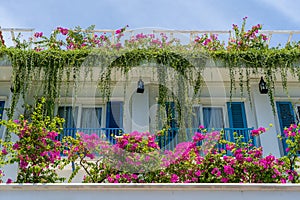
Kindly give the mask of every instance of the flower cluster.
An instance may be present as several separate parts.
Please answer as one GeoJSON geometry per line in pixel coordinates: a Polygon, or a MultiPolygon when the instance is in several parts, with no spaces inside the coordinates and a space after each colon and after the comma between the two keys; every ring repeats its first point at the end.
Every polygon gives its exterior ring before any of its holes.
{"type": "Polygon", "coordinates": [[[43,36],[43,32],[36,32],[34,35],[35,38],[38,38],[43,36]]]}
{"type": "Polygon", "coordinates": [[[123,134],[123,136],[119,138],[117,138],[117,142],[116,147],[123,149],[129,152],[133,152],[142,153],[152,152],[154,150],[159,150],[159,147],[155,140],[155,135],[152,135],[148,132],[141,133],[137,131],[135,131],[129,134],[123,134]]]}
{"type": "Polygon", "coordinates": [[[206,50],[213,51],[220,50],[224,50],[225,48],[225,43],[220,41],[217,34],[210,34],[209,36],[206,34],[201,35],[203,36],[197,36],[195,40],[194,41],[197,47],[198,45],[206,50]]]}
{"type": "Polygon", "coordinates": [[[259,34],[259,30],[263,29],[262,28],[262,24],[258,24],[254,26],[249,30],[245,32],[245,28],[247,17],[244,17],[241,29],[239,29],[238,25],[234,24],[233,23],[232,27],[234,34],[234,35],[231,39],[230,37],[227,48],[229,50],[237,50],[258,49],[263,49],[267,48],[267,44],[266,41],[268,40],[267,36],[263,34],[259,34]]]}
{"type": "Polygon", "coordinates": [[[252,136],[258,136],[263,133],[266,132],[266,128],[262,127],[257,128],[259,129],[255,129],[251,131],[252,136]]]}
{"type": "Polygon", "coordinates": [[[284,141],[285,146],[285,150],[290,167],[290,176],[296,177],[295,176],[293,170],[297,169],[299,167],[295,164],[298,159],[299,152],[300,148],[300,124],[291,124],[290,126],[285,128],[283,134],[284,135],[280,135],[279,138],[284,141]]]}
{"type": "Polygon", "coordinates": [[[127,48],[150,48],[148,47],[154,48],[158,48],[169,47],[173,45],[175,45],[179,43],[179,40],[175,38],[169,39],[167,35],[164,33],[160,33],[159,37],[158,37],[154,34],[146,34],[140,33],[133,36],[128,40],[125,40],[124,47],[127,48]]]}
{"type": "MultiPolygon", "coordinates": [[[[179,44],[179,39],[171,37],[169,38],[165,33],[155,34],[149,34],[139,33],[133,36],[128,39],[124,38],[128,25],[109,33],[105,33],[105,32],[98,36],[94,30],[95,26],[93,25],[84,30],[79,27],[75,27],[74,29],[70,29],[62,27],[57,27],[48,38],[44,36],[43,32],[36,32],[34,35],[34,41],[31,37],[27,42],[26,40],[22,41],[18,38],[15,39],[16,47],[19,48],[32,48],[38,51],[50,49],[60,49],[67,50],[98,48],[116,49],[118,50],[122,48],[128,49],[135,48],[164,48],[175,47],[186,48],[179,44]]],[[[267,36],[258,32],[262,29],[262,24],[257,24],[247,31],[245,29],[247,17],[244,17],[242,25],[240,29],[235,23],[232,28],[234,34],[229,40],[226,47],[224,41],[219,40],[217,34],[205,34],[198,36],[194,39],[194,43],[193,48],[200,49],[207,51],[227,50],[238,50],[259,49],[263,49],[267,48],[267,36]]],[[[189,49],[190,45],[185,46],[189,49]]],[[[3,39],[1,43],[5,43],[3,39]]],[[[1,40],[1,33],[0,38],[1,40]]]]}

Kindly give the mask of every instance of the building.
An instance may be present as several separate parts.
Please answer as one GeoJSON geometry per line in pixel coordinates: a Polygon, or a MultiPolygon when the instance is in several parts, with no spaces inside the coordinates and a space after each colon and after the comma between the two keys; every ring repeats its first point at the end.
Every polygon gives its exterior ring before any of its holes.
{"type": "MultiPolygon", "coordinates": [[[[121,70],[114,68],[122,59],[123,54],[110,58],[109,63],[110,68],[103,68],[86,66],[90,59],[85,59],[75,73],[72,68],[63,72],[61,77],[48,77],[49,85],[53,79],[63,80],[54,100],[54,114],[66,119],[64,134],[73,136],[78,131],[89,133],[95,132],[104,136],[113,143],[115,141],[111,136],[118,135],[123,132],[140,131],[147,131],[154,133],[163,128],[168,129],[169,135],[164,141],[163,147],[167,148],[176,145],[178,135],[187,133],[184,138],[188,140],[200,124],[208,128],[224,129],[229,140],[233,133],[243,134],[246,140],[252,139],[251,130],[262,126],[269,128],[269,124],[273,124],[269,131],[258,138],[254,138],[254,144],[263,146],[265,155],[271,153],[278,157],[284,155],[286,146],[285,142],[278,139],[277,135],[282,133],[283,128],[297,122],[300,110],[299,78],[288,71],[276,69],[271,70],[274,75],[270,77],[262,70],[247,75],[247,65],[241,67],[241,72],[235,75],[229,66],[225,67],[214,58],[203,54],[195,60],[189,53],[176,54],[172,55],[176,61],[181,62],[177,66],[184,62],[186,66],[192,66],[188,71],[182,71],[177,67],[171,67],[173,60],[167,60],[171,64],[166,66],[164,61],[159,62],[157,57],[163,54],[157,54],[154,60],[145,62],[145,58],[135,59],[136,63],[132,64],[128,69],[126,64],[122,69],[127,70],[125,76],[121,70]],[[265,94],[264,88],[260,88],[261,77],[274,85],[267,84],[267,87],[275,87],[274,93],[265,94]],[[201,84],[201,94],[193,84],[199,80],[201,84]],[[247,86],[242,86],[239,81],[241,79],[247,82],[247,86]],[[284,88],[284,84],[288,84],[288,94],[284,88]],[[161,96],[160,90],[165,90],[165,96],[161,96]],[[111,79],[105,79],[107,74],[111,79]],[[199,59],[202,64],[198,67],[199,59]],[[197,76],[201,71],[201,78],[197,76]],[[71,74],[71,78],[65,78],[71,74]]],[[[33,97],[44,95],[48,87],[40,87],[41,82],[45,85],[38,74],[32,75],[30,80],[23,72],[17,73],[8,58],[4,56],[0,63],[0,110],[1,118],[6,119],[8,114],[5,108],[10,108],[16,91],[20,92],[25,86],[16,84],[15,80],[23,84],[25,79],[30,81],[26,83],[30,90],[26,91],[25,99],[20,98],[14,110],[14,117],[27,111],[21,106],[25,103],[33,104],[33,97]]],[[[188,35],[192,43],[197,34],[230,34],[230,31],[174,31],[152,30],[153,34],[164,32],[163,36],[174,37],[175,34],[188,35]]],[[[282,34],[280,31],[266,31],[270,39],[272,34],[282,34]]],[[[117,37],[112,30],[98,31],[92,32],[110,32],[112,37],[117,37]]],[[[299,33],[291,31],[285,31],[291,40],[292,35],[299,33]]],[[[1,126],[0,137],[5,138],[5,129],[1,126]]],[[[138,57],[136,53],[141,50],[137,47],[135,52],[129,55],[138,57]]],[[[2,29],[4,31],[15,31],[12,29],[2,29]]],[[[93,54],[87,57],[93,58],[93,54]]],[[[298,63],[294,63],[294,69],[298,63]]],[[[145,51],[143,55],[148,55],[145,51]]]]}

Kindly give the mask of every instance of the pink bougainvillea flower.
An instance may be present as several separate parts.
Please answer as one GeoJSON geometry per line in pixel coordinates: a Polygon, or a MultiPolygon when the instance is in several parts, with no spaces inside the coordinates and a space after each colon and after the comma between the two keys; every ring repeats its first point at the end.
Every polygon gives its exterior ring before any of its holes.
{"type": "Polygon", "coordinates": [[[95,155],[93,154],[86,154],[87,157],[91,159],[94,159],[95,157],[95,155]]]}
{"type": "Polygon", "coordinates": [[[7,148],[3,148],[1,152],[2,152],[3,155],[7,155],[8,153],[6,149],[7,148]]]}
{"type": "Polygon", "coordinates": [[[199,170],[195,172],[195,175],[199,177],[199,176],[203,173],[199,170]]]}
{"type": "Polygon", "coordinates": [[[119,29],[115,31],[116,34],[120,34],[121,33],[121,29],[119,29]]]}
{"type": "Polygon", "coordinates": [[[59,30],[62,35],[67,35],[69,31],[68,30],[67,28],[58,27],[57,30],[59,30]]]}
{"type": "Polygon", "coordinates": [[[10,184],[13,183],[12,179],[8,178],[6,182],[6,184],[10,184]]]}
{"type": "Polygon", "coordinates": [[[267,131],[266,130],[264,127],[260,127],[257,129],[255,129],[251,131],[252,136],[257,136],[267,131]]]}
{"type": "Polygon", "coordinates": [[[229,179],[224,177],[222,179],[221,177],[221,182],[226,183],[230,180],[229,179]]]}
{"type": "Polygon", "coordinates": [[[203,140],[204,138],[205,140],[205,135],[198,132],[197,131],[193,137],[193,142],[198,142],[203,140]]]}
{"type": "Polygon", "coordinates": [[[12,147],[13,150],[18,150],[19,148],[19,144],[17,143],[15,143],[12,147]]]}
{"type": "Polygon", "coordinates": [[[205,128],[204,125],[199,125],[199,129],[204,129],[205,128]]]}
{"type": "Polygon", "coordinates": [[[225,165],[224,167],[224,171],[227,175],[231,175],[234,174],[234,169],[229,165],[225,165]]]}
{"type": "Polygon", "coordinates": [[[177,183],[179,180],[179,178],[176,174],[172,174],[170,180],[171,183],[177,183]]]}
{"type": "Polygon", "coordinates": [[[43,36],[43,32],[36,32],[34,35],[34,37],[38,38],[43,36]]]}

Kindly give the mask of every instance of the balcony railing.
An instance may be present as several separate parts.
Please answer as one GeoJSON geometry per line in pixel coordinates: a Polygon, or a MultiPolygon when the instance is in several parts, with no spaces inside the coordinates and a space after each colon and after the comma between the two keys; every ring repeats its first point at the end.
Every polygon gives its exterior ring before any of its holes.
{"type": "Polygon", "coordinates": [[[86,134],[92,134],[94,133],[98,135],[98,137],[104,140],[108,141],[113,144],[115,144],[115,137],[117,136],[121,136],[124,132],[125,131],[121,128],[64,128],[63,131],[63,133],[59,135],[59,139],[61,140],[62,138],[66,136],[70,136],[74,138],[76,138],[76,133],[81,132],[85,133],[86,134]]]}
{"type": "MultiPolygon", "coordinates": [[[[115,144],[116,140],[115,141],[116,136],[121,136],[124,132],[124,130],[120,128],[64,128],[63,133],[59,137],[60,141],[64,136],[70,136],[75,138],[77,132],[82,132],[86,134],[92,134],[94,133],[104,140],[108,141],[112,144],[115,144]]],[[[258,146],[257,138],[255,138],[251,135],[251,131],[254,128],[226,128],[222,129],[207,129],[207,133],[214,131],[219,131],[224,130],[224,139],[231,142],[235,142],[235,136],[242,136],[240,141],[246,143],[251,142],[254,146],[258,146]]],[[[167,130],[167,133],[162,136],[157,137],[157,141],[161,149],[166,150],[174,150],[177,144],[181,142],[180,136],[181,130],[178,128],[172,128],[167,130]]],[[[188,128],[184,130],[186,141],[192,141],[193,135],[194,137],[195,132],[200,132],[200,130],[196,128],[188,128]]],[[[217,144],[219,149],[225,149],[225,145],[217,144]]]]}
{"type": "MultiPolygon", "coordinates": [[[[219,131],[223,130],[224,132],[224,139],[231,142],[236,142],[235,137],[243,136],[241,138],[241,142],[245,142],[246,143],[251,142],[254,146],[258,146],[257,138],[253,137],[251,134],[251,130],[253,130],[253,128],[225,128],[223,129],[207,129],[207,133],[209,133],[213,131],[219,131]]],[[[182,133],[180,129],[176,128],[170,128],[172,129],[168,129],[167,133],[162,136],[157,137],[157,141],[161,149],[168,150],[173,150],[176,146],[178,143],[182,142],[180,139],[180,133],[182,136],[182,133]]],[[[189,128],[185,130],[185,135],[186,141],[192,141],[192,137],[194,136],[195,132],[201,132],[199,129],[195,128],[189,128]]],[[[216,144],[219,149],[225,149],[225,146],[221,144],[217,144],[217,140],[216,144]]]]}

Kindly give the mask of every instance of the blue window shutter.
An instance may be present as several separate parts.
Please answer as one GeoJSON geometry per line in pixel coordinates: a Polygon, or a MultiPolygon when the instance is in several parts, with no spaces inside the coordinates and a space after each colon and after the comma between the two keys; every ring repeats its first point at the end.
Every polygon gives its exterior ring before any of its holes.
{"type": "Polygon", "coordinates": [[[227,107],[229,119],[229,122],[230,128],[247,128],[247,123],[245,111],[244,102],[227,102],[227,107]]]}
{"type": "MultiPolygon", "coordinates": [[[[289,127],[290,125],[295,123],[295,117],[293,109],[291,102],[276,102],[277,112],[280,125],[281,133],[282,136],[284,136],[283,130],[284,130],[285,127],[289,127]]],[[[283,144],[283,151],[285,155],[286,153],[285,148],[286,150],[287,146],[285,137],[283,137],[282,144],[283,144]]]]}
{"type": "Polygon", "coordinates": [[[283,131],[284,128],[290,126],[290,124],[294,124],[295,122],[295,117],[293,109],[291,102],[276,102],[276,104],[278,116],[279,121],[281,130],[283,131]]]}
{"type": "Polygon", "coordinates": [[[117,101],[113,102],[109,101],[111,102],[107,102],[106,117],[106,127],[109,128],[122,128],[123,126],[123,102],[119,102],[117,101]]]}
{"type": "Polygon", "coordinates": [[[5,102],[4,101],[0,101],[0,121],[3,117],[4,109],[4,107],[5,102]]]}

